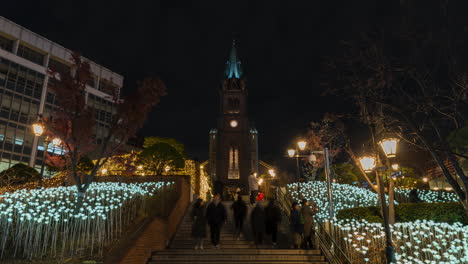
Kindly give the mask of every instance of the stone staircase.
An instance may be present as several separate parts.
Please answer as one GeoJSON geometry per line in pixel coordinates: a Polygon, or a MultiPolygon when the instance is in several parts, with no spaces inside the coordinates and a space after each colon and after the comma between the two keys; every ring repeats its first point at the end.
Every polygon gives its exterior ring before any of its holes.
{"type": "MultiPolygon", "coordinates": [[[[234,224],[231,207],[232,202],[222,202],[228,211],[228,220],[226,225],[222,227],[221,236],[221,249],[214,249],[210,243],[209,234],[209,229],[207,226],[207,234],[204,245],[205,250],[194,250],[193,241],[191,237],[191,230],[190,207],[181,223],[177,232],[169,246],[166,250],[153,253],[152,258],[147,262],[150,264],[181,264],[196,263],[229,264],[239,263],[246,264],[265,264],[269,263],[286,264],[326,264],[325,257],[321,254],[320,250],[297,250],[289,249],[289,243],[286,235],[282,231],[278,236],[278,248],[273,249],[271,245],[271,240],[267,238],[262,245],[256,245],[252,240],[249,230],[251,230],[248,221],[244,227],[243,235],[238,241],[234,235],[234,224]]],[[[249,214],[254,207],[249,206],[249,214]]]]}

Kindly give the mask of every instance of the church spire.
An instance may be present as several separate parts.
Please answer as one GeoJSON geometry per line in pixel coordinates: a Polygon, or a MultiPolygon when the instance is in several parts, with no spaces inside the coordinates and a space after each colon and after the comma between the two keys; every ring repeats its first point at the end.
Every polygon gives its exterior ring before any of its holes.
{"type": "Polygon", "coordinates": [[[233,78],[240,79],[242,75],[243,71],[242,73],[241,63],[237,56],[236,44],[236,40],[233,40],[229,58],[226,64],[227,64],[225,72],[226,76],[228,79],[233,78]]]}

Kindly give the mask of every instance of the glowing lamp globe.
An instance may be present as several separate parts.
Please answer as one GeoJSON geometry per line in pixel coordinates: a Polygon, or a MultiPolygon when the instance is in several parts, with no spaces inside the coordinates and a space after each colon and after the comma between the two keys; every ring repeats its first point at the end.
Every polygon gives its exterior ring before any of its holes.
{"type": "Polygon", "coordinates": [[[286,152],[288,152],[288,156],[290,157],[294,157],[295,155],[295,150],[294,149],[290,149],[286,152]]]}
{"type": "Polygon", "coordinates": [[[375,167],[376,166],[376,162],[374,157],[372,157],[366,156],[368,157],[364,157],[360,158],[360,162],[363,170],[367,173],[371,172],[375,167]]]}
{"type": "Polygon", "coordinates": [[[52,139],[52,144],[56,147],[60,146],[62,143],[61,139],[57,137],[52,139]]]}
{"type": "Polygon", "coordinates": [[[421,180],[423,180],[423,182],[427,183],[429,180],[427,177],[425,177],[421,180]]]}
{"type": "Polygon", "coordinates": [[[397,145],[399,141],[398,139],[394,138],[390,138],[380,141],[379,143],[383,150],[385,154],[388,158],[392,158],[396,156],[397,149],[397,145]]]}
{"type": "Polygon", "coordinates": [[[32,124],[32,126],[33,132],[35,136],[41,136],[44,132],[44,126],[42,124],[38,123],[36,123],[32,124]]]}
{"type": "Polygon", "coordinates": [[[263,182],[263,178],[261,178],[258,180],[258,184],[261,185],[263,182]]]}
{"type": "Polygon", "coordinates": [[[269,169],[268,171],[271,176],[274,177],[275,177],[276,173],[275,175],[275,170],[273,169],[269,169]]]}
{"type": "Polygon", "coordinates": [[[236,120],[232,120],[231,122],[230,120],[230,126],[234,128],[238,126],[238,122],[236,120]]]}
{"type": "Polygon", "coordinates": [[[391,165],[393,170],[397,171],[399,168],[399,164],[393,164],[391,165]]]}
{"type": "Polygon", "coordinates": [[[306,142],[302,140],[300,141],[298,141],[297,144],[300,150],[304,150],[306,146],[306,142]]]}

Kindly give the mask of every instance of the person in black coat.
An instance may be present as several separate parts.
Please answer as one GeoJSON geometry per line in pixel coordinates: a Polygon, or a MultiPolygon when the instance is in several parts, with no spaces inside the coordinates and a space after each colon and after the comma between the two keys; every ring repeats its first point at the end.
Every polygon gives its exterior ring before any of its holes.
{"type": "Polygon", "coordinates": [[[247,214],[247,206],[240,195],[238,195],[237,200],[233,203],[232,207],[233,213],[234,211],[235,229],[235,233],[238,239],[240,237],[243,227],[243,223],[245,218],[247,214]]]}
{"type": "Polygon", "coordinates": [[[297,249],[301,246],[302,242],[302,238],[304,233],[304,219],[302,215],[300,206],[297,202],[293,202],[290,218],[291,229],[292,233],[292,237],[293,247],[297,249]]]}
{"type": "Polygon", "coordinates": [[[213,202],[208,206],[206,214],[207,221],[210,227],[211,239],[212,244],[216,249],[220,248],[219,244],[220,240],[220,233],[222,225],[226,222],[227,214],[226,210],[224,206],[221,202],[221,197],[219,193],[214,196],[213,202]]]}
{"type": "Polygon", "coordinates": [[[251,214],[251,220],[252,230],[254,235],[254,239],[256,243],[257,244],[261,244],[263,241],[263,236],[265,229],[265,213],[264,208],[259,204],[261,203],[257,203],[255,208],[254,209],[251,214]]]}
{"type": "Polygon", "coordinates": [[[276,247],[277,243],[277,239],[278,225],[281,221],[281,211],[279,207],[277,205],[275,200],[270,200],[269,204],[268,205],[265,209],[265,220],[266,234],[271,235],[272,239],[273,247],[276,247]]]}
{"type": "Polygon", "coordinates": [[[206,234],[206,223],[207,223],[205,215],[205,208],[204,203],[202,199],[197,199],[196,203],[193,206],[191,213],[192,221],[193,221],[192,228],[192,237],[194,238],[195,246],[195,250],[199,249],[203,250],[203,239],[205,238],[206,234]]]}

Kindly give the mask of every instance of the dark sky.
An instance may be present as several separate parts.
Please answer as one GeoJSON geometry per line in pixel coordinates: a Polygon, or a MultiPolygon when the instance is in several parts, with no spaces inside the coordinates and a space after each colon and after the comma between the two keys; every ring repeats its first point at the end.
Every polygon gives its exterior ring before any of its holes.
{"type": "Polygon", "coordinates": [[[142,135],[173,137],[184,143],[189,154],[203,159],[207,157],[209,129],[216,126],[218,106],[217,97],[233,35],[238,39],[240,55],[248,81],[250,119],[254,122],[260,134],[259,139],[261,158],[269,161],[280,159],[288,145],[305,130],[309,121],[318,120],[326,112],[348,107],[335,99],[320,97],[320,75],[323,59],[336,53],[339,47],[339,41],[345,39],[373,23],[380,13],[373,1],[272,1],[239,1],[180,1],[172,0],[164,1],[144,0],[126,1],[80,0],[2,1],[0,14],[41,35],[70,49],[79,51],[86,57],[125,76],[125,89],[133,89],[137,80],[149,76],[160,76],[167,84],[168,94],[154,111],[143,130],[142,135]]]}

